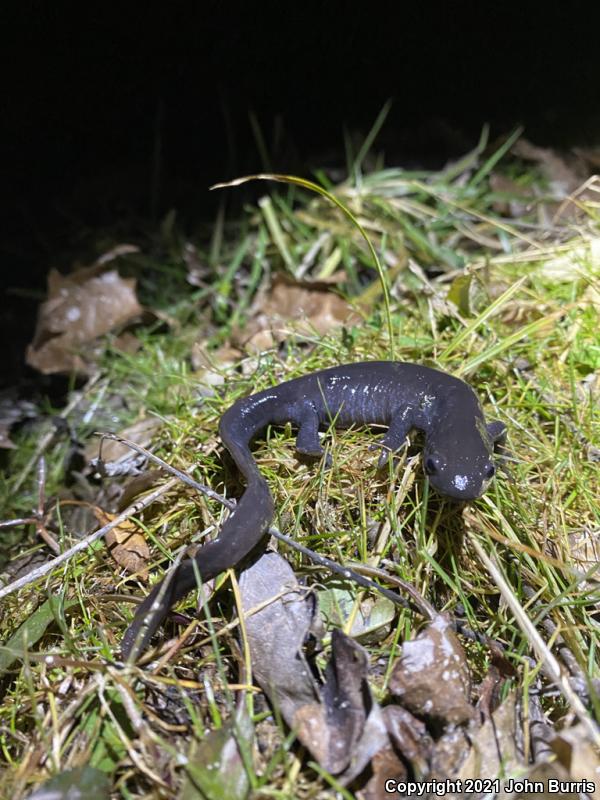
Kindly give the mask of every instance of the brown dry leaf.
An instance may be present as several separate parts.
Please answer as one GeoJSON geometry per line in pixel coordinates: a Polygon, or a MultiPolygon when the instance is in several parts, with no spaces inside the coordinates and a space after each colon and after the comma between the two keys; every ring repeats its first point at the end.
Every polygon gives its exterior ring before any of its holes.
{"type": "Polygon", "coordinates": [[[385,800],[390,797],[390,792],[386,787],[387,780],[393,780],[398,783],[406,780],[408,773],[406,767],[396,754],[390,745],[373,756],[371,763],[371,767],[373,774],[359,796],[365,800],[385,800]]]}
{"type": "Polygon", "coordinates": [[[424,723],[416,718],[405,709],[396,705],[388,705],[383,710],[384,719],[391,740],[395,748],[411,766],[414,774],[423,775],[427,772],[433,746],[433,742],[424,723]]]}
{"type": "Polygon", "coordinates": [[[251,352],[257,352],[274,347],[278,343],[288,338],[291,331],[307,336],[324,335],[336,326],[357,324],[360,318],[350,305],[332,290],[327,284],[317,283],[297,282],[285,275],[275,275],[271,289],[255,303],[255,313],[244,328],[234,333],[234,344],[238,344],[251,352]]]}
{"type": "Polygon", "coordinates": [[[209,387],[223,384],[225,380],[222,370],[227,367],[237,364],[243,356],[243,352],[236,348],[226,345],[209,352],[201,342],[193,342],[191,353],[191,361],[195,379],[209,387]]]}
{"type": "Polygon", "coordinates": [[[326,671],[326,679],[322,690],[323,702],[330,731],[330,742],[329,753],[341,773],[339,779],[342,784],[347,784],[359,775],[376,754],[388,747],[390,743],[382,711],[372,696],[367,680],[369,662],[367,652],[339,629],[334,629],[332,636],[332,657],[326,671]]]}
{"type": "Polygon", "coordinates": [[[519,218],[530,212],[532,202],[535,198],[530,188],[522,186],[504,174],[493,172],[490,176],[489,181],[492,192],[509,195],[506,199],[498,199],[492,202],[492,207],[497,213],[514,218],[519,218]]]}
{"type": "Polygon", "coordinates": [[[113,340],[112,345],[115,349],[125,354],[132,355],[138,352],[142,348],[142,343],[139,338],[129,331],[125,331],[113,340]]]}
{"type": "Polygon", "coordinates": [[[525,767],[517,750],[517,730],[516,695],[512,692],[483,724],[477,731],[470,731],[470,738],[472,746],[468,755],[457,773],[452,777],[467,778],[494,778],[501,774],[511,774],[518,769],[525,767]]]}
{"type": "Polygon", "coordinates": [[[600,758],[597,750],[590,741],[586,727],[581,722],[573,727],[563,730],[552,739],[550,743],[552,750],[556,753],[557,759],[567,772],[570,779],[577,781],[586,780],[595,782],[597,789],[591,796],[600,798],[600,758]]]}
{"type": "Polygon", "coordinates": [[[581,183],[589,177],[589,170],[583,160],[573,154],[563,154],[554,149],[538,147],[522,137],[512,146],[512,153],[526,160],[538,163],[549,183],[551,189],[557,197],[565,197],[578,188],[581,183]]]}
{"type": "MultiPolygon", "coordinates": [[[[133,521],[126,520],[106,534],[105,539],[111,556],[117,564],[130,573],[135,573],[139,580],[146,581],[148,577],[147,564],[150,558],[150,551],[143,533],[133,521]]],[[[112,521],[116,515],[109,514],[98,507],[94,507],[94,514],[100,525],[105,525],[112,521]]]]}
{"type": "Polygon", "coordinates": [[[471,679],[464,651],[446,615],[438,615],[415,639],[404,643],[401,657],[395,664],[389,683],[390,691],[401,699],[402,705],[415,715],[439,721],[445,724],[460,724],[470,720],[474,712],[470,701],[471,679]]]}
{"type": "Polygon", "coordinates": [[[470,739],[466,728],[461,726],[457,727],[451,727],[435,742],[435,746],[432,750],[430,761],[430,772],[428,776],[439,780],[445,780],[450,776],[455,777],[458,769],[465,763],[472,750],[470,739]]]}
{"type": "MultiPolygon", "coordinates": [[[[163,422],[156,417],[143,417],[119,432],[120,436],[130,440],[142,447],[147,448],[152,441],[154,435],[163,422]]],[[[105,463],[122,463],[137,455],[130,447],[115,440],[107,439],[102,442],[102,458],[105,463]]],[[[101,438],[93,438],[87,444],[83,452],[87,463],[99,457],[101,438]]]]}
{"type": "Polygon", "coordinates": [[[210,266],[202,260],[195,245],[189,241],[184,244],[182,256],[187,268],[187,280],[190,285],[198,287],[204,287],[208,285],[210,279],[211,271],[210,266]]]}
{"type": "Polygon", "coordinates": [[[587,729],[581,723],[551,737],[550,746],[556,756],[556,760],[548,761],[546,756],[533,765],[524,774],[522,768],[516,772],[507,767],[504,774],[510,775],[514,773],[519,776],[509,783],[509,777],[502,780],[504,790],[497,795],[504,800],[549,800],[556,797],[577,799],[585,796],[597,800],[600,796],[600,760],[596,749],[589,740],[587,729]]]}
{"type": "Polygon", "coordinates": [[[130,321],[141,314],[142,309],[137,300],[135,292],[136,279],[122,279],[116,270],[104,271],[104,267],[95,266],[81,269],[66,276],[55,270],[51,271],[48,278],[48,299],[40,306],[34,341],[28,346],[26,357],[27,363],[45,374],[75,371],[84,373],[90,371],[90,366],[78,351],[105,333],[130,321]]]}
{"type": "Polygon", "coordinates": [[[573,532],[568,535],[569,547],[569,553],[575,564],[585,570],[589,569],[600,561],[600,529],[583,528],[573,532]]]}
{"type": "Polygon", "coordinates": [[[247,615],[245,624],[255,680],[267,694],[272,704],[316,760],[343,783],[348,783],[362,771],[375,754],[390,746],[382,711],[372,697],[366,680],[368,661],[365,651],[339,630],[334,630],[332,638],[332,659],[327,669],[324,684],[318,683],[301,649],[309,630],[314,627],[318,616],[315,598],[300,587],[290,566],[276,553],[267,553],[242,573],[239,580],[243,609],[247,615]]]}

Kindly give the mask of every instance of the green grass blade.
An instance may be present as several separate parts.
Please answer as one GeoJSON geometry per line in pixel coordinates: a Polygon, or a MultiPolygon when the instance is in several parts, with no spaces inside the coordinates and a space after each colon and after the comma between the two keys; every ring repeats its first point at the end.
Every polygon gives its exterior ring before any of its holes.
{"type": "Polygon", "coordinates": [[[563,315],[565,311],[561,310],[550,315],[538,319],[519,329],[513,333],[467,361],[456,371],[456,375],[465,375],[511,347],[519,341],[529,336],[541,327],[548,324],[549,321],[563,315]]]}
{"type": "Polygon", "coordinates": [[[352,166],[352,174],[354,175],[361,170],[362,164],[367,154],[373,146],[373,144],[388,116],[392,103],[390,98],[383,106],[376,118],[371,129],[367,135],[356,157],[352,166]]]}
{"type": "Polygon", "coordinates": [[[524,129],[519,125],[503,144],[487,160],[473,177],[469,184],[471,188],[477,186],[492,170],[495,166],[504,156],[521,135],[524,129]]]}
{"type": "Polygon", "coordinates": [[[526,279],[525,275],[513,284],[468,325],[457,334],[439,356],[439,362],[442,363],[448,359],[449,355],[457,349],[463,342],[467,338],[488,319],[498,311],[522,286],[526,279]]]}

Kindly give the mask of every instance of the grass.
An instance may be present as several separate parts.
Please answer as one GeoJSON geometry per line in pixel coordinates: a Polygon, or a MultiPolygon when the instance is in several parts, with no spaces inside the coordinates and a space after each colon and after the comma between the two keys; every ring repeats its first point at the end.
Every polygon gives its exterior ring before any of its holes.
{"type": "MultiPolygon", "coordinates": [[[[135,332],[142,345],[133,356],[116,349],[108,337],[101,361],[103,380],[91,387],[68,420],[84,442],[99,428],[118,430],[149,414],[163,421],[153,444],[154,452],[216,490],[239,496],[241,485],[217,441],[217,418],[236,398],[317,369],[339,363],[388,357],[437,365],[470,381],[483,401],[487,417],[504,421],[509,431],[508,471],[461,518],[451,505],[429,493],[417,459],[410,457],[384,475],[376,471],[370,431],[336,431],[330,435],[333,468],[297,461],[290,429],[270,429],[254,453],[275,497],[278,528],[343,564],[365,562],[413,584],[437,611],[459,612],[470,628],[502,643],[515,675],[503,678],[502,692],[515,690],[526,702],[538,676],[547,689],[562,638],[591,697],[582,711],[587,722],[598,713],[592,681],[598,679],[598,585],[591,574],[598,560],[599,513],[597,384],[592,379],[600,367],[598,336],[598,264],[581,245],[585,237],[598,237],[599,203],[581,202],[576,225],[561,220],[552,228],[538,223],[539,202],[519,219],[500,218],[495,204],[508,199],[490,189],[489,174],[500,169],[518,185],[542,187],[541,177],[497,150],[488,156],[485,139],[457,170],[412,174],[395,168],[363,173],[365,151],[350,166],[351,182],[326,187],[362,226],[381,264],[380,280],[361,232],[340,208],[295,186],[268,196],[237,226],[220,219],[213,240],[198,255],[211,265],[203,287],[183,290],[182,242],[170,222],[146,253],[129,258],[129,270],[143,276],[144,301],[168,320],[135,332]],[[340,289],[360,308],[363,323],[320,336],[290,332],[285,347],[256,355],[239,352],[240,371],[221,362],[221,346],[229,342],[267,276],[279,270],[317,281],[341,270],[340,289]],[[211,357],[211,370],[193,370],[189,355],[199,339],[211,357]],[[95,403],[112,417],[84,415],[95,403]],[[209,388],[216,375],[222,382],[215,392],[209,388]],[[527,623],[542,637],[541,650],[527,623]]],[[[133,610],[128,598],[141,596],[147,588],[126,578],[100,545],[68,561],[46,578],[2,600],[1,640],[5,642],[48,597],[60,599],[42,632],[31,631],[26,653],[4,672],[0,711],[1,793],[18,799],[46,777],[86,763],[110,775],[114,797],[174,796],[185,777],[184,753],[211,740],[207,731],[225,731],[237,712],[233,685],[239,682],[236,610],[227,576],[194,627],[201,641],[155,669],[139,667],[123,673],[113,660],[133,610]]],[[[260,797],[355,796],[309,760],[257,694],[251,694],[252,729],[244,733],[249,784],[260,797]]],[[[152,550],[151,572],[159,578],[176,552],[220,524],[221,506],[180,485],[139,515],[152,550]]],[[[384,702],[390,673],[404,640],[417,635],[422,619],[400,609],[384,639],[368,646],[371,663],[386,662],[371,678],[375,697],[384,702]]],[[[12,489],[40,434],[23,436],[0,488],[7,518],[27,513],[36,502],[33,473],[17,495],[12,489]]],[[[62,465],[69,444],[60,439],[47,447],[48,496],[66,495],[62,465]]],[[[567,692],[542,696],[547,720],[559,730],[575,707],[567,692]]],[[[60,541],[68,547],[83,524],[65,504],[56,513],[60,541]]],[[[470,641],[467,656],[476,683],[485,677],[491,659],[486,645],[470,641]]],[[[285,552],[297,573],[326,589],[331,578],[294,552],[285,552]]],[[[44,551],[33,535],[9,533],[4,548],[9,555],[44,551]]],[[[67,494],[102,504],[96,484],[84,480],[67,494]]],[[[355,613],[366,594],[354,591],[355,613]]]]}

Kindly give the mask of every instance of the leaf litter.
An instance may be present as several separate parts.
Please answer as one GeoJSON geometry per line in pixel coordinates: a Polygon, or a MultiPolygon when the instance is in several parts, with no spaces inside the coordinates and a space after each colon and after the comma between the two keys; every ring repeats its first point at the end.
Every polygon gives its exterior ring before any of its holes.
{"type": "Polygon", "coordinates": [[[50,272],[48,278],[48,299],[40,306],[35,336],[27,350],[26,360],[29,365],[45,374],[60,372],[89,373],[94,369],[94,358],[93,347],[99,337],[140,317],[142,309],[136,298],[134,279],[122,279],[116,270],[106,270],[104,264],[98,264],[91,267],[82,268],[68,275],[63,275],[56,270],[50,272]]]}

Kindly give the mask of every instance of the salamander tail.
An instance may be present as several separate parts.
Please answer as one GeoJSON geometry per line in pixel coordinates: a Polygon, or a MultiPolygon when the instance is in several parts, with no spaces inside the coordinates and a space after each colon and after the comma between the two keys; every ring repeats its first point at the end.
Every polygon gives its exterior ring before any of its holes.
{"type": "Polygon", "coordinates": [[[184,561],[168,573],[165,578],[156,585],[138,608],[133,620],[124,635],[121,648],[123,659],[134,659],[144,650],[172,606],[203,581],[207,581],[245,558],[258,543],[270,525],[274,512],[274,505],[267,482],[259,475],[253,475],[235,509],[223,525],[218,537],[200,548],[194,558],[184,561]]]}

